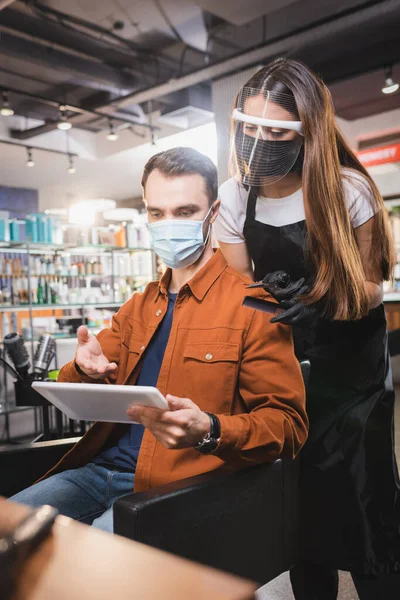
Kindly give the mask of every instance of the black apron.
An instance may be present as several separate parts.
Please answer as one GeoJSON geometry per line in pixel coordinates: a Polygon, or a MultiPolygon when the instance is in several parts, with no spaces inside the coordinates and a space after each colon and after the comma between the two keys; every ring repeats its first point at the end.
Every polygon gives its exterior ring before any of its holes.
{"type": "MultiPolygon", "coordinates": [[[[308,331],[299,327],[293,328],[297,357],[310,359],[311,371],[307,400],[307,410],[310,421],[309,439],[301,453],[301,500],[302,558],[360,574],[388,574],[400,571],[400,485],[394,450],[394,395],[387,341],[386,320],[383,303],[361,320],[348,322],[320,320],[310,336],[308,331]]],[[[267,273],[281,269],[287,272],[293,280],[312,275],[313,268],[305,254],[306,234],[306,221],[279,227],[264,224],[255,220],[257,194],[253,188],[249,196],[244,232],[247,247],[254,263],[256,280],[261,280],[267,273]]]]}

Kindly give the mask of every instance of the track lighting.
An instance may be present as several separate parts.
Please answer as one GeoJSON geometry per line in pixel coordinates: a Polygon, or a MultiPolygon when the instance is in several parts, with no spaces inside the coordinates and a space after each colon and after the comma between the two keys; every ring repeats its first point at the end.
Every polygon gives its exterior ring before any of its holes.
{"type": "Polygon", "coordinates": [[[9,117],[13,115],[14,115],[14,111],[10,106],[8,97],[8,93],[5,91],[3,91],[2,96],[2,101],[0,111],[1,116],[9,117]]]}
{"type": "Polygon", "coordinates": [[[27,147],[27,159],[26,166],[29,167],[34,167],[35,165],[35,163],[33,159],[32,152],[31,148],[27,147]]]}
{"type": "Polygon", "coordinates": [[[118,136],[114,129],[114,126],[112,121],[110,118],[109,123],[109,132],[106,137],[107,140],[110,141],[114,141],[118,140],[118,136]]]}
{"type": "Polygon", "coordinates": [[[64,105],[60,105],[59,110],[59,120],[57,124],[57,127],[59,130],[66,131],[70,130],[72,128],[72,124],[68,121],[66,114],[65,115],[66,108],[64,105]]]}
{"type": "Polygon", "coordinates": [[[385,94],[391,94],[395,92],[399,89],[399,84],[394,82],[392,78],[392,67],[387,67],[385,70],[385,84],[383,88],[382,87],[382,92],[385,94]]]}
{"type": "Polygon", "coordinates": [[[68,172],[69,174],[73,174],[76,173],[76,167],[75,169],[72,155],[69,155],[69,161],[68,172]]]}

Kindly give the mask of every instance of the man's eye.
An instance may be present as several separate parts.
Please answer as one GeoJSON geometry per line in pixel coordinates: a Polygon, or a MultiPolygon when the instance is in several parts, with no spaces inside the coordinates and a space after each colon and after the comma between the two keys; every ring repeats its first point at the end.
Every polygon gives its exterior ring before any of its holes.
{"type": "Polygon", "coordinates": [[[178,215],[186,218],[190,217],[192,213],[189,211],[181,211],[178,215]]]}
{"type": "Polygon", "coordinates": [[[159,219],[161,217],[161,213],[157,212],[151,212],[150,214],[153,219],[159,219]]]}

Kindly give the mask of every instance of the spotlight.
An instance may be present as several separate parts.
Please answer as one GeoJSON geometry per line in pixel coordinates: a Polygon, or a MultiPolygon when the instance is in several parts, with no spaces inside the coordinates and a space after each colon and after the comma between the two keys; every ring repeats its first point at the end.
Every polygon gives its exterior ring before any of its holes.
{"type": "Polygon", "coordinates": [[[8,117],[14,115],[14,111],[10,106],[7,92],[4,91],[2,94],[2,102],[0,110],[0,114],[3,116],[8,117]]]}
{"type": "Polygon", "coordinates": [[[387,67],[385,70],[385,84],[383,88],[382,87],[382,92],[385,94],[391,94],[395,92],[400,88],[399,84],[394,82],[392,78],[392,67],[387,67]]]}
{"type": "Polygon", "coordinates": [[[72,124],[69,122],[65,113],[66,108],[64,105],[60,105],[59,110],[59,120],[57,124],[57,127],[59,130],[66,131],[70,130],[72,128],[72,124]]]}
{"type": "Polygon", "coordinates": [[[73,174],[76,173],[76,168],[74,166],[73,159],[72,155],[69,155],[69,161],[68,172],[69,174],[73,174]]]}
{"type": "Polygon", "coordinates": [[[114,141],[118,140],[118,136],[114,129],[113,123],[112,120],[109,120],[109,132],[106,137],[107,140],[110,141],[114,141]]]}
{"type": "Polygon", "coordinates": [[[34,167],[35,165],[35,163],[32,156],[32,152],[31,148],[27,148],[27,159],[26,166],[29,167],[34,167]]]}

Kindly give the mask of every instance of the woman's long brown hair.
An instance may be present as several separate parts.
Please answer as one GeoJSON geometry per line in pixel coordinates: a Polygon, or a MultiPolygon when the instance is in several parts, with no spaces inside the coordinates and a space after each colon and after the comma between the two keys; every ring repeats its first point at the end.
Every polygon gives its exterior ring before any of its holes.
{"type": "MultiPolygon", "coordinates": [[[[257,72],[244,86],[258,90],[271,90],[293,95],[297,108],[298,115],[293,115],[302,120],[304,133],[304,161],[302,173],[302,181],[308,240],[308,251],[314,265],[316,274],[312,290],[302,300],[307,304],[320,303],[326,317],[339,320],[359,319],[368,313],[368,299],[365,286],[366,278],[350,218],[343,185],[343,167],[358,172],[350,179],[370,201],[375,212],[369,261],[373,272],[381,273],[382,280],[390,280],[394,262],[393,245],[389,221],[382,197],[369,174],[359,161],[339,130],[335,120],[334,109],[330,92],[320,78],[301,62],[287,59],[279,59],[257,72]]],[[[239,157],[234,159],[237,166],[239,157]]]]}

